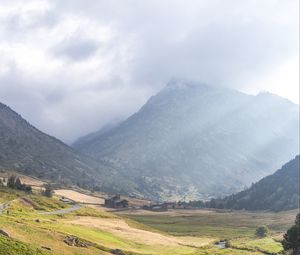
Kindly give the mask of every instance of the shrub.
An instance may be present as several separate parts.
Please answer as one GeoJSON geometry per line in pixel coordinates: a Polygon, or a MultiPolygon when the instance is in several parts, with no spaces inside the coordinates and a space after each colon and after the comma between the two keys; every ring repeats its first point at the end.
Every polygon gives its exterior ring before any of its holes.
{"type": "Polygon", "coordinates": [[[232,244],[230,240],[227,240],[225,244],[225,247],[228,248],[232,247],[232,244]]]}
{"type": "Polygon", "coordinates": [[[256,230],[255,236],[256,235],[258,237],[262,238],[267,236],[269,232],[269,229],[265,226],[259,226],[256,230]]]}

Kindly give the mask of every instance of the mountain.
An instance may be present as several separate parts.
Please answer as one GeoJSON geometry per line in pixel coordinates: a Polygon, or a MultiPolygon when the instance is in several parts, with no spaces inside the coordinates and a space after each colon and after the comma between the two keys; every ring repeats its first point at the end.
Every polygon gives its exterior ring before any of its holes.
{"type": "Polygon", "coordinates": [[[93,140],[102,135],[107,133],[114,128],[118,126],[120,122],[113,122],[105,125],[99,130],[93,133],[91,133],[78,139],[76,142],[77,147],[78,146],[81,146],[81,144],[84,144],[92,142],[93,140]]]}
{"type": "MultiPolygon", "coordinates": [[[[93,159],[75,152],[72,148],[55,138],[43,133],[31,125],[18,114],[7,106],[0,103],[0,169],[13,170],[23,173],[27,175],[32,175],[41,178],[57,181],[68,184],[78,184],[78,185],[91,188],[97,186],[104,190],[122,191],[123,182],[119,181],[117,186],[110,185],[115,182],[114,177],[116,173],[110,166],[106,165],[102,162],[97,162],[93,159]]],[[[129,183],[124,181],[124,186],[126,186],[126,190],[130,190],[129,183]]]]}
{"type": "Polygon", "coordinates": [[[180,199],[207,199],[220,195],[224,196],[235,192],[271,173],[285,162],[299,153],[299,113],[298,106],[287,100],[268,93],[262,93],[256,96],[249,95],[233,90],[218,87],[214,87],[199,83],[177,80],[171,82],[161,91],[150,99],[139,111],[109,131],[98,135],[93,135],[93,139],[81,140],[73,145],[76,150],[112,165],[117,171],[137,185],[137,191],[148,197],[173,200],[180,199]]]}
{"type": "Polygon", "coordinates": [[[295,209],[299,208],[299,178],[300,174],[299,163],[299,155],[295,158],[287,163],[279,170],[273,174],[266,177],[251,186],[250,188],[236,194],[214,202],[217,207],[228,208],[235,209],[258,210],[267,210],[278,211],[295,209]]]}

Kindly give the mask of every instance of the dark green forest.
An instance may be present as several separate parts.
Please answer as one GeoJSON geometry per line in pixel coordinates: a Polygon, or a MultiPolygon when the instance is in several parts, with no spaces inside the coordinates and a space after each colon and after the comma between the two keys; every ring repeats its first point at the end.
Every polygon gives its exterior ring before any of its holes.
{"type": "Polygon", "coordinates": [[[230,209],[261,210],[279,211],[299,208],[299,154],[295,159],[291,160],[280,169],[273,174],[266,177],[254,184],[249,188],[236,194],[220,199],[213,199],[206,205],[209,207],[230,209]]]}

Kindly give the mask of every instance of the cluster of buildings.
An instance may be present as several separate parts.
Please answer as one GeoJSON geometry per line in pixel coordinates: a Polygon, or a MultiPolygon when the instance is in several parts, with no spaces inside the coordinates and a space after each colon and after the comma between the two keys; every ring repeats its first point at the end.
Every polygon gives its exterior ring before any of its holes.
{"type": "Polygon", "coordinates": [[[121,197],[118,193],[118,195],[116,195],[112,197],[105,199],[105,203],[103,204],[107,207],[112,208],[128,208],[129,202],[128,204],[128,200],[124,199],[121,199],[121,197]]]}
{"type": "MultiPolygon", "coordinates": [[[[136,207],[136,209],[140,208],[141,209],[155,211],[166,211],[170,209],[185,209],[188,207],[187,203],[178,201],[180,202],[159,202],[146,205],[144,205],[141,207],[136,207]]],[[[128,208],[129,204],[128,200],[124,199],[123,200],[119,194],[105,199],[104,207],[113,208],[119,209],[128,208]]]]}
{"type": "Polygon", "coordinates": [[[169,209],[185,209],[186,207],[186,203],[182,202],[166,202],[162,203],[158,203],[147,205],[145,205],[141,208],[145,210],[158,211],[167,211],[169,209]]]}

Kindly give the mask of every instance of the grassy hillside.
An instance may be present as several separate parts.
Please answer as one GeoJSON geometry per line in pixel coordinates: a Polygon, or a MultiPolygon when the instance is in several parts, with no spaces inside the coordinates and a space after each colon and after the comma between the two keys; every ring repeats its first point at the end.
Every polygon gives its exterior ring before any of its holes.
{"type": "Polygon", "coordinates": [[[50,253],[43,251],[40,249],[31,247],[31,246],[18,241],[12,240],[8,238],[1,236],[0,237],[0,255],[18,255],[22,254],[23,255],[46,255],[50,253]]]}
{"type": "Polygon", "coordinates": [[[47,198],[36,193],[30,195],[1,187],[0,192],[1,203],[10,202],[9,210],[4,210],[0,216],[0,230],[7,233],[10,237],[0,236],[0,255],[17,255],[21,254],[30,255],[46,255],[50,254],[57,255],[84,255],[113,254],[114,250],[119,249],[126,255],[174,255],[227,254],[264,254],[264,251],[277,252],[282,250],[281,245],[273,239],[278,236],[278,232],[286,229],[293,220],[294,212],[279,214],[248,214],[212,213],[193,211],[187,213],[174,211],[163,213],[142,214],[130,213],[125,215],[108,212],[101,208],[86,207],[64,214],[55,214],[56,210],[70,209],[73,205],[67,205],[59,201],[57,197],[47,198]],[[255,226],[267,221],[273,235],[264,239],[255,239],[254,234],[255,226]],[[226,238],[232,240],[232,247],[228,249],[221,249],[214,246],[215,241],[226,238]],[[69,246],[63,241],[71,236],[75,236],[80,244],[84,244],[85,247],[69,246]],[[53,214],[39,214],[42,212],[55,213],[53,214]]]}

